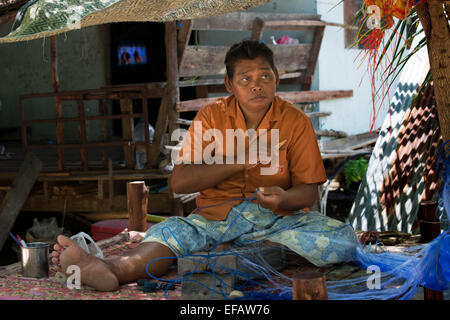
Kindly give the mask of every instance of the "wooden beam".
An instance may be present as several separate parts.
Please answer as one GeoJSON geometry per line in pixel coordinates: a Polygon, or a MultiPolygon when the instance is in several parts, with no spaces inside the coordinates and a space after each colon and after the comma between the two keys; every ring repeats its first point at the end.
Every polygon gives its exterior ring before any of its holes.
{"type": "MultiPolygon", "coordinates": [[[[85,196],[67,201],[67,206],[66,211],[76,213],[99,212],[120,211],[127,212],[127,198],[125,194],[115,194],[112,200],[114,210],[109,210],[109,198],[99,199],[95,193],[91,196],[85,196]]],[[[45,200],[44,195],[30,195],[24,204],[21,211],[24,212],[61,212],[64,205],[64,199],[56,199],[49,201],[45,200]]],[[[171,201],[167,193],[155,194],[149,194],[148,209],[148,213],[161,213],[170,214],[171,210],[171,201]]]]}
{"type": "Polygon", "coordinates": [[[184,61],[184,57],[185,49],[188,45],[190,38],[192,30],[192,21],[190,20],[184,20],[179,23],[181,23],[181,27],[178,33],[177,40],[177,51],[178,65],[180,69],[184,61]]]}
{"type": "MultiPolygon", "coordinates": [[[[331,91],[309,91],[287,92],[277,92],[277,95],[286,100],[292,103],[300,103],[315,102],[332,99],[352,97],[353,95],[353,90],[333,90],[331,91]]],[[[191,100],[183,101],[177,103],[177,112],[198,111],[202,107],[215,101],[219,97],[215,97],[211,98],[207,98],[191,100]]]]}
{"type": "Polygon", "coordinates": [[[306,112],[308,113],[304,113],[310,118],[314,118],[328,116],[332,114],[331,112],[306,112]]]}
{"type": "MultiPolygon", "coordinates": [[[[207,75],[225,75],[225,70],[224,59],[229,47],[225,46],[210,46],[206,45],[202,46],[196,46],[192,45],[186,47],[185,56],[185,61],[179,71],[180,77],[185,77],[207,75]]],[[[268,44],[274,54],[274,63],[281,72],[294,72],[300,70],[307,70],[310,59],[312,44],[303,44],[284,46],[268,44]]]]}
{"type": "Polygon", "coordinates": [[[344,138],[325,141],[321,141],[320,144],[321,150],[352,150],[366,146],[372,144],[376,142],[378,138],[378,134],[375,132],[370,133],[365,133],[356,135],[352,135],[344,138]]]}
{"type": "Polygon", "coordinates": [[[27,199],[30,192],[42,168],[42,163],[34,154],[29,152],[26,156],[16,177],[12,185],[12,189],[6,195],[1,205],[0,212],[0,250],[1,250],[9,234],[23,205],[27,199]]]}
{"type": "Polygon", "coordinates": [[[233,30],[238,31],[247,30],[251,32],[255,18],[259,18],[265,21],[278,20],[320,20],[320,15],[297,14],[295,13],[291,14],[281,13],[247,12],[235,12],[233,13],[210,17],[195,19],[193,21],[193,30],[233,30]]]}
{"type": "Polygon", "coordinates": [[[54,176],[49,176],[45,175],[38,178],[38,181],[90,181],[105,180],[103,181],[111,180],[115,181],[124,180],[134,180],[139,179],[144,180],[150,180],[167,179],[171,174],[153,173],[140,173],[141,169],[137,172],[133,173],[115,173],[112,176],[112,160],[108,166],[110,167],[107,174],[80,175],[54,176]]]}
{"type": "MultiPolygon", "coordinates": [[[[314,74],[317,62],[323,36],[325,28],[324,26],[316,28],[315,27],[313,42],[309,57],[308,68],[307,68],[305,76],[310,77],[312,83],[312,78],[314,74]]],[[[303,88],[301,89],[310,90],[311,86],[311,82],[309,85],[307,84],[301,87],[303,88]]]]}
{"type": "Polygon", "coordinates": [[[348,135],[348,134],[342,131],[330,130],[315,130],[316,135],[319,136],[336,137],[340,138],[343,137],[347,137],[348,135]]]}
{"type": "MultiPolygon", "coordinates": [[[[221,75],[219,78],[203,79],[191,79],[179,81],[179,87],[208,86],[208,92],[211,93],[213,92],[218,93],[225,93],[226,91],[224,84],[224,79],[221,75]]],[[[310,77],[306,77],[302,76],[302,72],[287,72],[282,70],[278,70],[279,72],[280,80],[281,80],[280,84],[290,84],[295,83],[293,84],[301,83],[299,84],[307,83],[311,83],[310,77]]]]}
{"type": "Polygon", "coordinates": [[[272,21],[265,21],[265,28],[268,30],[295,30],[314,27],[322,27],[326,26],[326,23],[322,21],[318,20],[274,20],[272,21]]]}
{"type": "Polygon", "coordinates": [[[333,99],[353,97],[353,90],[340,90],[318,91],[313,91],[307,91],[285,92],[281,92],[277,93],[280,97],[293,103],[299,103],[316,102],[333,99]]]}

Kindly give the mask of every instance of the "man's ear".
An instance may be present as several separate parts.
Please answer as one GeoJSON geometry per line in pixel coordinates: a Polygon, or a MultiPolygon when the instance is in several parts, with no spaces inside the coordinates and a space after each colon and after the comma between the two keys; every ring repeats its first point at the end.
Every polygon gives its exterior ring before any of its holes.
{"type": "Polygon", "coordinates": [[[226,73],[224,77],[224,82],[226,89],[229,93],[232,93],[233,92],[232,87],[231,81],[226,73]]]}
{"type": "Polygon", "coordinates": [[[277,68],[275,66],[274,71],[276,78],[276,85],[277,87],[280,83],[280,80],[277,68]]]}

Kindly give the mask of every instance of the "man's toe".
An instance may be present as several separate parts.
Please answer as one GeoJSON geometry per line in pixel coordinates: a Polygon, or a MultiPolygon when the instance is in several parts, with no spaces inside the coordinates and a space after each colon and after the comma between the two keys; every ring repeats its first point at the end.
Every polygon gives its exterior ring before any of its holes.
{"type": "Polygon", "coordinates": [[[57,240],[58,243],[60,247],[64,248],[70,246],[74,244],[72,240],[69,238],[63,235],[58,235],[57,240]]]}

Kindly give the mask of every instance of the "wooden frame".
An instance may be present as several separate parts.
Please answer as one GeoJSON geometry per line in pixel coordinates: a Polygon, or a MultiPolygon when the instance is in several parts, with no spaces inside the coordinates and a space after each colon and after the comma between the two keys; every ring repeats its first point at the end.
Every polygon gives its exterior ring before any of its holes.
{"type": "Polygon", "coordinates": [[[64,148],[79,148],[82,170],[86,172],[89,168],[87,153],[87,148],[92,147],[97,147],[102,148],[102,157],[105,170],[108,166],[108,162],[106,148],[113,146],[123,146],[126,163],[126,167],[134,170],[135,162],[135,145],[144,145],[149,160],[150,156],[150,142],[148,130],[146,133],[144,141],[137,142],[133,141],[133,124],[132,119],[143,117],[145,126],[148,127],[148,109],[147,98],[151,98],[160,97],[163,90],[149,90],[143,85],[137,85],[124,88],[118,88],[116,92],[113,86],[106,89],[101,89],[78,91],[58,92],[22,95],[19,98],[19,104],[21,121],[22,145],[25,152],[34,149],[58,149],[58,171],[64,171],[64,148]],[[56,103],[56,118],[51,118],[31,120],[26,119],[24,101],[28,99],[44,98],[46,97],[53,97],[56,103]],[[26,128],[29,125],[39,123],[57,123],[56,138],[56,145],[31,144],[27,141],[26,128]],[[124,124],[123,129],[123,137],[122,141],[106,141],[105,126],[105,120],[111,120],[113,119],[121,119],[124,124]],[[102,141],[98,142],[87,142],[86,129],[86,121],[91,120],[100,120],[102,141]],[[64,122],[77,122],[78,132],[78,143],[64,143],[64,122]],[[105,109],[104,100],[120,100],[122,114],[116,115],[107,115],[105,109]],[[77,117],[63,117],[61,101],[75,101],[77,106],[77,117]],[[97,100],[98,104],[98,115],[94,116],[85,116],[84,100],[97,100]],[[142,100],[143,113],[133,113],[131,101],[134,99],[142,100]]]}

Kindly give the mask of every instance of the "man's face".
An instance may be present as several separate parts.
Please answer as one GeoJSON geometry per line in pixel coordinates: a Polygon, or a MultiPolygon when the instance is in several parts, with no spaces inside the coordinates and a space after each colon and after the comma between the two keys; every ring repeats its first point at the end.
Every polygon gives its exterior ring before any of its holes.
{"type": "Polygon", "coordinates": [[[266,111],[270,105],[275,95],[276,87],[279,83],[279,79],[277,71],[272,69],[270,65],[266,59],[262,57],[258,57],[252,60],[241,60],[235,63],[234,74],[231,80],[226,74],[225,79],[225,85],[228,91],[235,95],[244,111],[249,112],[259,112],[266,111]]]}

